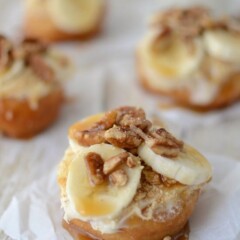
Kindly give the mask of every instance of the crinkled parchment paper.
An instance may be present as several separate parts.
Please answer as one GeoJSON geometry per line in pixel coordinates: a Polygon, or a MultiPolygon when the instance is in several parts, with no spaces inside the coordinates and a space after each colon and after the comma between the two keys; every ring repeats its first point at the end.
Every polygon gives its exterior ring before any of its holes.
{"type": "MultiPolygon", "coordinates": [[[[181,109],[173,109],[166,111],[161,111],[158,106],[161,99],[146,92],[139,86],[135,69],[135,59],[134,52],[137,43],[144,33],[149,14],[161,8],[165,8],[169,6],[184,5],[191,3],[205,4],[218,12],[228,12],[237,13],[240,9],[240,4],[239,0],[225,1],[221,0],[207,1],[189,1],[127,0],[109,0],[108,13],[103,34],[98,38],[82,43],[66,43],[55,46],[69,56],[75,64],[75,73],[65,84],[66,92],[71,100],[65,105],[58,121],[53,126],[43,133],[27,141],[12,140],[0,135],[0,239],[5,239],[7,235],[15,239],[52,239],[70,239],[68,234],[61,226],[61,220],[62,212],[60,208],[59,195],[55,177],[56,167],[67,146],[67,130],[70,125],[81,118],[119,105],[130,104],[144,107],[149,115],[163,118],[167,127],[179,136],[202,151],[213,153],[207,155],[212,163],[214,168],[213,180],[202,195],[196,210],[191,220],[191,240],[214,240],[240,240],[240,234],[240,193],[239,189],[240,175],[239,159],[240,155],[240,143],[239,139],[240,123],[240,108],[239,104],[220,112],[215,112],[199,116],[191,112],[187,112],[181,109]]],[[[22,29],[21,24],[23,16],[22,1],[16,0],[0,0],[0,30],[17,40],[21,37],[22,29]]]]}

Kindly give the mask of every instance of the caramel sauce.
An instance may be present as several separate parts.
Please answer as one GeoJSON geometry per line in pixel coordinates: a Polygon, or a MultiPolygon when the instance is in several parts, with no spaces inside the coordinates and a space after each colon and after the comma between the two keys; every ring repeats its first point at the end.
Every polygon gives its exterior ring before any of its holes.
{"type": "MultiPolygon", "coordinates": [[[[71,224],[66,223],[63,219],[63,227],[71,234],[74,239],[75,240],[104,240],[94,237],[95,236],[90,237],[88,233],[79,227],[70,223],[71,224]]],[[[171,240],[189,240],[190,229],[189,224],[188,222],[179,233],[174,236],[168,236],[171,237],[171,240]]],[[[158,240],[162,240],[164,239],[160,239],[158,240]]]]}
{"type": "Polygon", "coordinates": [[[115,206],[106,201],[104,202],[100,200],[93,196],[94,197],[90,197],[82,198],[81,201],[75,199],[76,208],[79,213],[84,216],[100,216],[109,214],[113,212],[115,208],[115,206]]]}
{"type": "Polygon", "coordinates": [[[78,131],[81,131],[89,129],[93,126],[93,124],[100,120],[103,116],[103,114],[101,113],[99,114],[94,115],[82,120],[82,121],[76,123],[72,125],[69,129],[69,135],[70,137],[74,137],[74,133],[78,131]]]}

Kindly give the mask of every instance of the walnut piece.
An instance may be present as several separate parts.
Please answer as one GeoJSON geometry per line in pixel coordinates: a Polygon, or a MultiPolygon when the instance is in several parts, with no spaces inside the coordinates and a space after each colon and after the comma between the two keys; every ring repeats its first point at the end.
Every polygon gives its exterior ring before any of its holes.
{"type": "Polygon", "coordinates": [[[173,179],[168,178],[162,175],[161,176],[161,180],[163,184],[167,187],[171,187],[173,185],[177,183],[177,181],[173,179]]]}
{"type": "Polygon", "coordinates": [[[117,126],[118,125],[125,127],[129,127],[132,125],[133,125],[143,130],[146,130],[150,128],[151,126],[151,122],[146,119],[146,116],[144,110],[140,108],[132,107],[122,107],[115,110],[118,112],[117,122],[117,126]]]}
{"type": "Polygon", "coordinates": [[[140,158],[139,157],[131,156],[130,155],[127,157],[126,164],[129,168],[133,168],[137,166],[139,161],[140,161],[140,158]]]}
{"type": "Polygon", "coordinates": [[[47,46],[43,43],[37,40],[38,39],[31,38],[27,38],[22,41],[20,48],[25,57],[26,57],[32,54],[37,54],[46,52],[47,48],[47,46]]]}
{"type": "MultiPolygon", "coordinates": [[[[168,34],[169,34],[169,30],[172,31],[179,33],[179,35],[185,38],[191,38],[197,36],[202,33],[206,23],[212,20],[211,19],[209,12],[206,8],[202,7],[192,7],[190,8],[183,9],[177,8],[173,8],[163,13],[158,15],[153,19],[152,24],[153,27],[160,27],[163,29],[167,29],[168,34]]],[[[160,33],[162,35],[163,35],[161,31],[160,33]]]]}
{"type": "Polygon", "coordinates": [[[161,128],[159,129],[153,130],[149,132],[149,136],[151,136],[146,139],[146,143],[155,153],[165,157],[173,158],[178,156],[179,152],[182,150],[183,146],[184,145],[182,141],[179,140],[174,137],[168,132],[165,129],[161,128]]]}
{"type": "Polygon", "coordinates": [[[146,181],[151,184],[156,185],[162,184],[161,183],[161,178],[159,174],[151,170],[145,170],[144,168],[143,173],[144,176],[146,181]]]}
{"type": "Polygon", "coordinates": [[[90,152],[85,156],[84,160],[86,165],[89,181],[92,186],[95,186],[103,183],[105,178],[103,172],[103,168],[104,162],[100,155],[96,153],[92,152],[90,152]]]}
{"type": "Polygon", "coordinates": [[[81,131],[76,131],[74,134],[74,138],[77,140],[80,145],[85,146],[90,146],[96,144],[104,143],[105,141],[104,135],[105,131],[101,130],[91,129],[87,130],[81,131]]]}
{"type": "Polygon", "coordinates": [[[13,62],[13,58],[12,54],[13,48],[11,43],[8,39],[1,35],[0,36],[0,71],[3,70],[7,67],[13,62]]]}
{"type": "Polygon", "coordinates": [[[128,159],[129,155],[127,152],[123,152],[117,155],[112,157],[106,161],[105,160],[103,170],[104,174],[108,175],[108,174],[113,172],[118,167],[122,164],[128,159]]]}
{"type": "Polygon", "coordinates": [[[117,147],[128,149],[136,148],[142,143],[142,139],[134,132],[131,129],[124,127],[114,125],[112,128],[106,131],[104,136],[105,136],[106,141],[117,147]]]}
{"type": "Polygon", "coordinates": [[[55,81],[55,74],[53,70],[44,60],[41,55],[37,54],[34,54],[29,57],[29,65],[35,73],[37,75],[43,80],[47,82],[50,82],[55,81]]]}
{"type": "Polygon", "coordinates": [[[126,173],[123,169],[120,169],[115,171],[109,175],[109,180],[112,185],[119,187],[125,186],[127,184],[128,178],[128,177],[126,173]]]}

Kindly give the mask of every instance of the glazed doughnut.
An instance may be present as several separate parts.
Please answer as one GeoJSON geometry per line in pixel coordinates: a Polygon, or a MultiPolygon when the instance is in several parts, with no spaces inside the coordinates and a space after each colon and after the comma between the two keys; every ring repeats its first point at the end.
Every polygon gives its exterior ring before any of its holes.
{"type": "Polygon", "coordinates": [[[58,173],[58,181],[61,191],[61,201],[64,212],[64,226],[76,240],[88,239],[121,240],[156,240],[180,236],[184,229],[195,207],[202,188],[211,178],[211,167],[208,161],[196,150],[174,137],[166,130],[153,125],[146,117],[144,112],[141,108],[133,107],[120,107],[109,112],[92,116],[74,124],[69,130],[69,146],[59,166],[58,173]]]}
{"type": "Polygon", "coordinates": [[[144,88],[158,94],[167,96],[179,105],[200,110],[207,111],[225,107],[238,101],[240,97],[240,55],[239,48],[240,46],[239,21],[233,18],[223,19],[212,17],[207,9],[198,7],[194,7],[186,9],[170,9],[165,12],[156,14],[152,19],[148,34],[144,38],[140,43],[137,50],[137,70],[139,74],[139,78],[144,88]]]}
{"type": "Polygon", "coordinates": [[[34,40],[24,40],[19,46],[14,46],[9,40],[2,36],[0,40],[0,49],[5,53],[1,56],[0,93],[0,132],[11,137],[22,138],[28,138],[33,136],[40,132],[52,124],[57,118],[64,99],[63,89],[58,78],[60,72],[63,73],[65,64],[63,57],[54,53],[46,46],[34,40]]]}

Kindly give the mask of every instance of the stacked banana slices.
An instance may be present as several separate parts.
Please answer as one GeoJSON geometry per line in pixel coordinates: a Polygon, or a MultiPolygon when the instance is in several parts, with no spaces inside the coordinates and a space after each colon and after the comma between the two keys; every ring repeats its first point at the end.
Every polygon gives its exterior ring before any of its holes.
{"type": "MultiPolygon", "coordinates": [[[[107,220],[112,219],[120,214],[122,210],[128,206],[132,201],[136,193],[140,183],[142,170],[146,164],[150,166],[154,171],[167,177],[175,180],[182,184],[190,186],[203,184],[210,180],[212,172],[209,162],[199,153],[191,147],[185,144],[179,155],[173,158],[165,157],[158,154],[153,151],[147,142],[143,141],[137,149],[137,153],[132,154],[121,148],[108,143],[101,143],[88,146],[81,146],[71,135],[72,132],[70,128],[70,147],[67,151],[64,159],[71,162],[69,166],[66,185],[66,193],[68,201],[68,205],[65,204],[65,217],[69,219],[78,218],[84,221],[89,220],[107,220]],[[89,170],[86,161],[87,156],[92,153],[97,154],[103,160],[104,168],[106,163],[114,157],[127,154],[133,161],[133,166],[131,167],[123,163],[121,169],[126,173],[127,179],[127,183],[120,185],[115,185],[108,181],[108,175],[105,176],[105,181],[98,185],[93,185],[89,177],[89,170]]],[[[96,115],[74,125],[74,129],[78,128],[82,130],[91,123],[102,117],[102,115],[96,115]]]]}
{"type": "Polygon", "coordinates": [[[240,34],[226,30],[220,29],[213,29],[211,30],[206,30],[203,34],[187,40],[185,40],[175,34],[167,35],[159,38],[159,32],[154,30],[147,35],[140,44],[139,51],[141,59],[143,60],[162,76],[173,81],[178,81],[180,78],[183,82],[189,80],[189,76],[192,76],[198,73],[207,57],[215,58],[224,63],[237,64],[239,67],[240,59],[240,34]]]}

